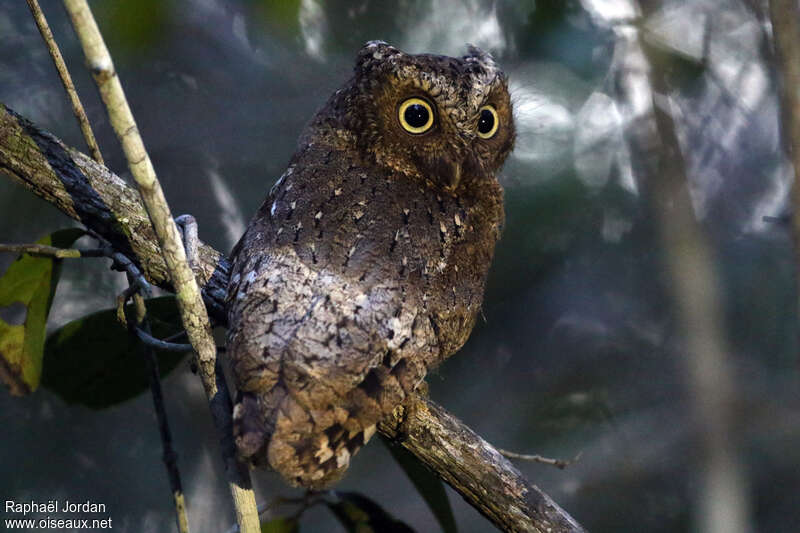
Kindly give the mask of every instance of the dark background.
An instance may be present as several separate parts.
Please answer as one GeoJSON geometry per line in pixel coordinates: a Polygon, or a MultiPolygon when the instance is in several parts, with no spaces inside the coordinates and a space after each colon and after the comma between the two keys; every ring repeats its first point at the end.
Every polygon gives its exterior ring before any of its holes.
{"type": "MultiPolygon", "coordinates": [[[[492,51],[509,75],[517,114],[518,144],[500,178],[506,192],[507,226],[489,279],[483,315],[466,347],[429,377],[431,396],[497,447],[581,461],[563,471],[527,462],[518,467],[591,531],[700,531],[706,460],[694,409],[705,391],[693,390],[670,282],[655,216],[643,198],[625,138],[631,110],[618,101],[617,84],[635,51],[629,43],[638,26],[659,49],[672,83],[668,105],[687,164],[692,202],[713,259],[726,347],[725,362],[736,384],[731,437],[743,512],[753,531],[796,531],[800,518],[800,437],[797,362],[797,301],[791,240],[784,225],[764,222],[762,216],[783,214],[791,173],[781,149],[776,77],[767,39],[768,29],[749,3],[733,0],[647,2],[648,15],[637,22],[625,0],[544,1],[324,1],[121,0],[92,3],[151,156],[174,213],[192,212],[200,223],[200,238],[221,250],[229,250],[294,151],[297,136],[316,108],[348,77],[356,51],[366,40],[383,39],[409,52],[464,53],[467,41],[492,51]]],[[[147,395],[102,411],[70,406],[45,389],[20,400],[4,391],[0,392],[0,499],[45,501],[49,499],[91,500],[107,504],[116,531],[165,531],[174,529],[174,517],[151,400],[147,395]]],[[[202,387],[185,362],[164,382],[193,531],[225,531],[234,521],[202,387]]],[[[0,101],[78,148],[85,147],[47,53],[24,2],[5,2],[0,9],[0,101]]],[[[421,532],[438,529],[431,512],[378,441],[361,451],[339,489],[363,492],[421,532]]],[[[100,260],[66,263],[51,317],[52,328],[113,303],[125,280],[100,260]]],[[[43,0],[42,4],[86,106],[108,166],[123,177],[129,173],[60,2],[43,0]]],[[[0,179],[0,242],[29,242],[73,222],[7,179],[0,179]]],[[[460,532],[490,531],[493,527],[450,490],[460,532]]],[[[258,501],[300,492],[286,488],[274,473],[255,473],[258,501]]],[[[302,517],[303,531],[340,531],[329,513],[318,506],[302,517]]],[[[13,259],[2,255],[0,271],[13,259]]]]}

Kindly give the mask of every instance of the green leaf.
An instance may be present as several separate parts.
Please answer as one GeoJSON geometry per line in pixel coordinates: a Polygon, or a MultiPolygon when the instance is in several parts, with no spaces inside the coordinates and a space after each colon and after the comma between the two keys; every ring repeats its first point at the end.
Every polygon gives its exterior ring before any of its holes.
{"type": "Polygon", "coordinates": [[[452,509],[442,481],[427,468],[412,454],[400,445],[396,445],[383,438],[381,438],[395,460],[405,472],[419,493],[423,497],[438,521],[444,533],[457,533],[457,527],[452,509]]]}
{"type": "Polygon", "coordinates": [[[373,501],[357,493],[347,492],[331,491],[339,500],[335,502],[326,502],[327,505],[347,531],[353,533],[413,533],[414,530],[404,523],[395,519],[373,501]]]}
{"type": "MultiPolygon", "coordinates": [[[[149,388],[148,372],[141,353],[141,345],[116,318],[116,310],[110,309],[91,314],[69,323],[54,332],[48,337],[45,349],[42,385],[55,393],[68,403],[78,403],[94,409],[102,409],[134,397],[149,388]]],[[[147,307],[153,335],[160,339],[181,330],[179,313],[173,295],[147,300],[147,307]]],[[[157,351],[160,373],[162,378],[177,366],[187,353],[157,351]]]]}
{"type": "MultiPolygon", "coordinates": [[[[60,275],[61,260],[21,254],[0,279],[0,307],[6,307],[18,303],[25,307],[25,319],[22,325],[12,325],[0,319],[0,377],[7,384],[12,395],[24,395],[36,390],[39,384],[42,371],[42,357],[46,331],[46,324],[53,297],[60,275]]],[[[58,231],[41,239],[36,243],[64,248],[71,246],[85,232],[77,227],[58,231]]]]}
{"type": "Polygon", "coordinates": [[[300,30],[299,20],[300,6],[300,0],[256,0],[253,4],[253,13],[249,20],[254,20],[259,23],[268,34],[278,36],[285,39],[297,36],[300,30]]]}
{"type": "Polygon", "coordinates": [[[170,22],[171,10],[167,2],[160,0],[138,0],[134,2],[117,2],[97,1],[93,2],[92,9],[100,27],[115,58],[124,60],[133,57],[142,57],[149,53],[155,53],[168,34],[167,26],[170,22]]]}
{"type": "Polygon", "coordinates": [[[261,524],[261,533],[299,533],[299,525],[296,518],[286,517],[279,517],[261,524]]]}

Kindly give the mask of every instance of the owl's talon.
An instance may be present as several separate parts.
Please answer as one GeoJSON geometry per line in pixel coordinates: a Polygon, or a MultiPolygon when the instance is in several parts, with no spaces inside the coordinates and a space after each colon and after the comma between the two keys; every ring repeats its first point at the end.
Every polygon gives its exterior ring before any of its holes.
{"type": "Polygon", "coordinates": [[[182,214],[174,219],[177,226],[181,234],[189,267],[194,270],[198,253],[198,225],[195,218],[190,214],[182,214]]]}

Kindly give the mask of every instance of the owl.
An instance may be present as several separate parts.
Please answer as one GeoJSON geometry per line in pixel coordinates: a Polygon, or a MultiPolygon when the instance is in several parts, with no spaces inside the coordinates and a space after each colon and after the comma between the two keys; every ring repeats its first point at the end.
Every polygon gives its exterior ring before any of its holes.
{"type": "Polygon", "coordinates": [[[354,454],[375,434],[376,424],[417,388],[428,371],[458,350],[467,340],[481,306],[486,277],[504,220],[503,192],[495,176],[513,147],[515,133],[506,77],[489,54],[470,46],[464,58],[407,54],[383,42],[373,40],[360,49],[352,78],[331,96],[301,135],[296,152],[234,249],[227,303],[229,321],[228,352],[237,390],[234,412],[234,434],[239,456],[255,466],[268,465],[292,484],[320,490],[341,478],[354,454]]]}

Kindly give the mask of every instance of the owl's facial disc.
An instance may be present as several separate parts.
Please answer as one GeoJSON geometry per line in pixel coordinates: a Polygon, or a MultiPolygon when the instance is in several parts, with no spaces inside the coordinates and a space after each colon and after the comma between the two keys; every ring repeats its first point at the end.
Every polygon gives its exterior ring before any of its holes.
{"type": "Polygon", "coordinates": [[[483,182],[493,179],[513,146],[514,128],[505,76],[489,54],[470,46],[467,55],[460,58],[426,54],[410,55],[383,42],[372,41],[359,52],[351,85],[344,88],[333,106],[335,110],[344,110],[343,116],[348,135],[352,135],[363,151],[384,167],[425,182],[443,192],[458,194],[467,189],[479,192],[483,182]]]}

